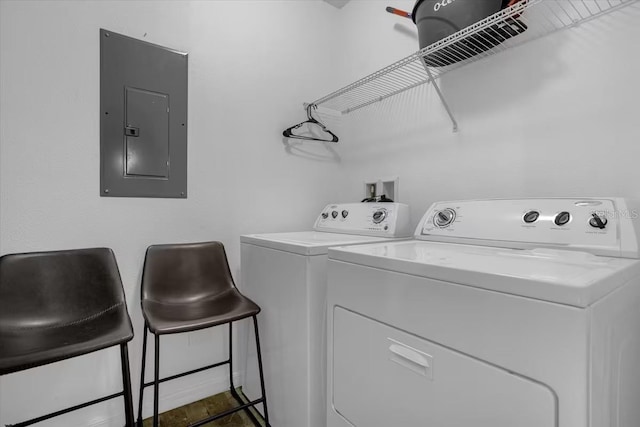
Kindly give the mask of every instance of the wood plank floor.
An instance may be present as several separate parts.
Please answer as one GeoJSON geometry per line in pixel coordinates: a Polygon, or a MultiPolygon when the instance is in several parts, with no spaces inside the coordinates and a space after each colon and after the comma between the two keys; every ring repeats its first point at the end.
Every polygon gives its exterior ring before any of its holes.
{"type": "MultiPolygon", "coordinates": [[[[169,411],[161,414],[160,415],[159,423],[160,427],[183,427],[212,415],[220,413],[239,405],[228,391],[169,411]]],[[[240,411],[205,425],[205,427],[256,427],[250,419],[244,411],[240,411]]],[[[143,427],[152,427],[152,418],[148,418],[143,421],[143,427]]],[[[262,421],[258,414],[258,419],[262,421]]]]}

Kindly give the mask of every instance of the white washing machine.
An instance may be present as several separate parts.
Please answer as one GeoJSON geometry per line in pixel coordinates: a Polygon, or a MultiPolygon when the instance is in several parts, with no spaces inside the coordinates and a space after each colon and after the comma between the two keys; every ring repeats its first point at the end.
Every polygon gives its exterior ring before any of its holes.
{"type": "MultiPolygon", "coordinates": [[[[247,235],[241,236],[241,290],[263,309],[258,316],[269,418],[272,425],[279,427],[326,427],[326,268],[328,248],[332,246],[361,244],[409,238],[412,232],[407,205],[396,203],[355,203],[327,205],[318,216],[312,231],[247,235]]],[[[248,340],[248,353],[243,391],[251,401],[261,396],[253,331],[251,331],[248,340]]]]}
{"type": "Polygon", "coordinates": [[[414,235],[416,240],[329,249],[328,271],[328,382],[327,427],[433,426],[438,427],[639,427],[640,423],[640,269],[636,220],[640,213],[621,198],[553,199],[459,201],[435,203],[425,214],[414,235]]]}

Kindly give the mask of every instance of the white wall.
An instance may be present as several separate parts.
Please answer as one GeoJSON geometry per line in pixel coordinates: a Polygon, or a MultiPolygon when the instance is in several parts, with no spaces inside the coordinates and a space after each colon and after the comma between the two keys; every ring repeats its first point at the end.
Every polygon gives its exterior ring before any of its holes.
{"type": "MultiPolygon", "coordinates": [[[[637,195],[640,176],[637,113],[640,61],[635,53],[640,33],[638,5],[448,74],[439,82],[461,126],[455,134],[431,87],[425,86],[347,116],[335,130],[341,138],[339,145],[282,144],[281,130],[305,118],[299,104],[326,94],[417,50],[414,24],[383,12],[387,4],[410,10],[414,1],[352,1],[340,10],[316,1],[36,2],[0,1],[0,253],[105,245],[116,250],[137,335],[130,348],[135,395],[138,380],[141,322],[138,300],[140,272],[145,248],[151,243],[217,239],[226,243],[234,276],[238,277],[240,233],[306,229],[325,202],[361,199],[363,178],[400,176],[400,201],[411,204],[414,224],[432,201],[458,198],[563,195],[637,195]],[[98,31],[99,27],[189,52],[189,200],[109,199],[99,197],[98,31]]],[[[0,425],[46,412],[89,394],[117,390],[119,366],[116,351],[0,378],[0,425]]],[[[175,349],[163,354],[163,372],[170,373],[224,356],[223,331],[169,340],[175,349]]],[[[163,386],[164,408],[225,387],[226,372],[163,386]]],[[[80,417],[68,417],[50,425],[81,426],[88,412],[93,425],[119,425],[121,404],[116,402],[90,409],[80,417]]]]}
{"type": "MultiPolygon", "coordinates": [[[[283,145],[281,130],[306,118],[301,104],[334,88],[333,76],[337,69],[331,55],[339,35],[328,24],[340,11],[323,2],[259,1],[91,1],[0,1],[0,253],[98,246],[113,247],[119,264],[136,333],[130,348],[134,393],[137,399],[142,325],[139,304],[139,284],[144,252],[150,243],[220,240],[226,245],[234,277],[239,278],[239,237],[242,233],[308,229],[323,205],[334,200],[340,157],[320,145],[283,145]],[[99,27],[189,53],[188,200],[99,198],[99,27]]],[[[0,378],[0,424],[13,423],[119,389],[119,356],[115,350],[0,378]]],[[[226,329],[167,338],[161,360],[163,375],[224,359],[226,351],[226,329]]],[[[161,386],[161,410],[203,397],[227,387],[227,372],[219,369],[161,386]]],[[[55,420],[47,425],[71,426],[102,425],[122,425],[122,403],[118,400],[55,420]]]]}
{"type": "MultiPolygon", "coordinates": [[[[638,124],[638,104],[640,97],[640,57],[635,54],[640,36],[640,4],[636,3],[598,19],[470,65],[443,76],[439,83],[459,123],[460,131],[455,133],[432,87],[425,86],[350,114],[343,120],[350,126],[341,143],[344,176],[341,196],[346,199],[361,196],[363,179],[398,175],[400,179],[400,201],[411,204],[414,224],[432,201],[487,197],[497,197],[598,195],[636,197],[640,194],[640,128],[638,124]]],[[[417,32],[412,21],[384,13],[385,1],[355,2],[344,7],[340,18],[350,33],[343,39],[341,84],[347,84],[418,50],[417,32]]],[[[389,4],[411,11],[413,0],[398,0],[389,4]]]]}

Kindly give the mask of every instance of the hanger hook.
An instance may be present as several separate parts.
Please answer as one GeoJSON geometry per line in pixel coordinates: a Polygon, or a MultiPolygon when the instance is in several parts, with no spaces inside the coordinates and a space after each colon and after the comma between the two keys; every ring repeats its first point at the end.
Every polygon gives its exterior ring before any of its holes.
{"type": "Polygon", "coordinates": [[[312,115],[311,112],[312,108],[317,108],[317,106],[315,104],[311,103],[307,105],[307,116],[309,120],[315,120],[312,115]]]}

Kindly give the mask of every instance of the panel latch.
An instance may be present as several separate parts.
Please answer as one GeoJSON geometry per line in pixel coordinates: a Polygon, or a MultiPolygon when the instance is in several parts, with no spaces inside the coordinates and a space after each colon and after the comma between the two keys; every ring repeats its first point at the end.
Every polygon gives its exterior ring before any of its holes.
{"type": "Polygon", "coordinates": [[[138,137],[139,135],[139,128],[131,126],[126,126],[125,129],[125,135],[127,136],[134,137],[138,137]]]}

